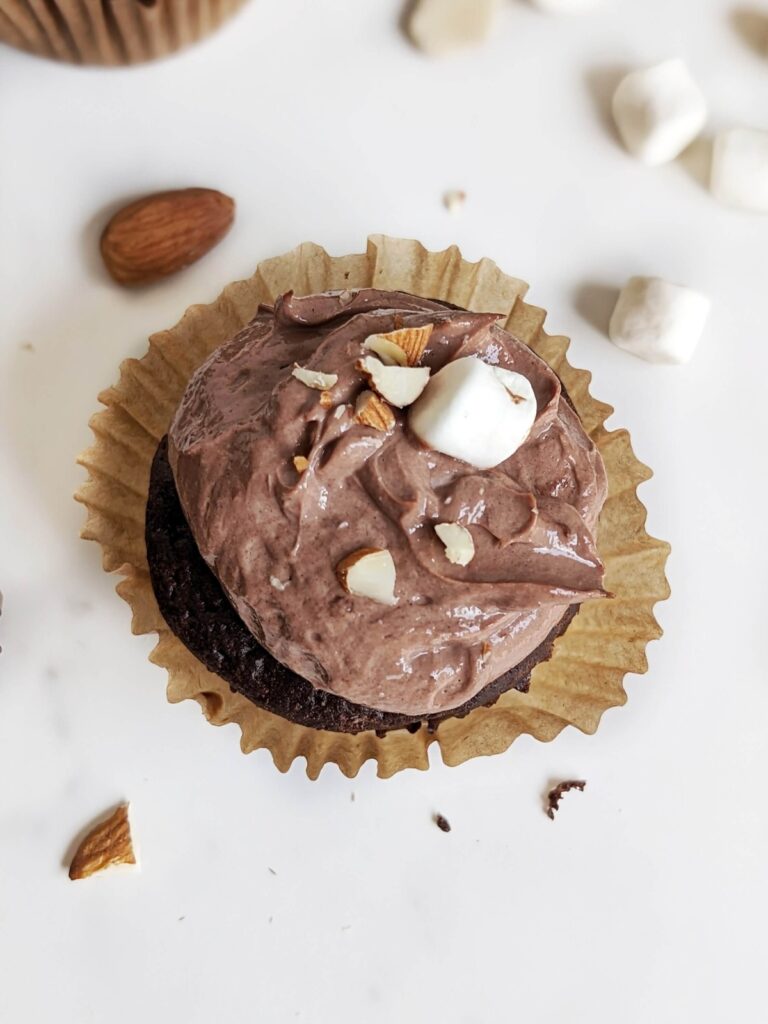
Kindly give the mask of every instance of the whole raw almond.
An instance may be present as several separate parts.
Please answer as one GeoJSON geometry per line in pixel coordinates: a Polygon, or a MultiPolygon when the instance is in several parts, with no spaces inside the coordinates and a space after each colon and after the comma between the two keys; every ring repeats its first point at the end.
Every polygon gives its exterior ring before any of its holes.
{"type": "Polygon", "coordinates": [[[148,195],[125,206],[112,217],[101,236],[101,253],[108,271],[118,283],[129,286],[145,284],[174,273],[200,259],[224,237],[233,222],[235,205],[231,198],[215,190],[202,188],[188,188],[148,195]]]}

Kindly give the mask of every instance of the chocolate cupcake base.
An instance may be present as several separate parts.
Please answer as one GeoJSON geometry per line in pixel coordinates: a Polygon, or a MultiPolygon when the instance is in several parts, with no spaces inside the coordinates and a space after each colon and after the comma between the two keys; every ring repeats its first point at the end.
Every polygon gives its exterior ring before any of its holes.
{"type": "Polygon", "coordinates": [[[380,734],[402,728],[416,731],[424,726],[433,732],[444,718],[464,717],[476,707],[492,705],[508,690],[527,692],[533,667],[550,657],[554,641],[563,633],[579,609],[572,605],[543,642],[523,661],[485,687],[470,700],[456,708],[431,716],[417,717],[386,712],[353,703],[316,687],[276,660],[258,642],[238,616],[217,579],[200,554],[182,511],[167,454],[167,437],[159,445],[152,464],[147,505],[145,534],[150,577],[159,609],[170,629],[192,654],[229,684],[233,692],[239,693],[257,705],[292,722],[313,728],[338,732],[357,733],[372,730],[380,734]]]}

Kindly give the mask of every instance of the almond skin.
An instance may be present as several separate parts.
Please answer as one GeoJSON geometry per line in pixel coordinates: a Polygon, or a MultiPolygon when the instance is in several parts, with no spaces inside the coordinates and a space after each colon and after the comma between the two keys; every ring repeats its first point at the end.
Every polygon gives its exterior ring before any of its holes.
{"type": "Polygon", "coordinates": [[[75,854],[69,869],[69,878],[73,880],[84,879],[111,866],[121,864],[136,864],[132,843],[127,804],[122,804],[107,819],[95,826],[81,842],[75,854]]]}
{"type": "Polygon", "coordinates": [[[235,205],[231,198],[215,190],[200,188],[190,188],[149,195],[125,206],[112,217],[101,236],[100,248],[105,265],[116,282],[128,286],[143,285],[172,274],[197,261],[219,242],[229,230],[233,222],[235,205]]]}

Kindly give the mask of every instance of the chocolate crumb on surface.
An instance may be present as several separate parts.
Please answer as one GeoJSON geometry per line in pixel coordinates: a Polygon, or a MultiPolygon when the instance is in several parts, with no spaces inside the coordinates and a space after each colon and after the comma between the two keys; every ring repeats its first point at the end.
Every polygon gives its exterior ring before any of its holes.
{"type": "Polygon", "coordinates": [[[546,814],[553,821],[555,817],[555,813],[559,808],[559,804],[563,795],[571,790],[576,789],[582,791],[585,789],[586,781],[582,780],[567,780],[559,783],[552,789],[548,792],[546,814]]]}
{"type": "Polygon", "coordinates": [[[434,814],[434,821],[438,828],[442,831],[447,833],[451,831],[451,826],[448,820],[441,814],[434,814]]]}

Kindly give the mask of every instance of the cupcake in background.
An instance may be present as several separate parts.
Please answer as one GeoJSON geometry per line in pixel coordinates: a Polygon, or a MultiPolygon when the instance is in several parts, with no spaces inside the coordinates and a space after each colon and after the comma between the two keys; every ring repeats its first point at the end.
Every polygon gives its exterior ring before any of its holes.
{"type": "Polygon", "coordinates": [[[0,0],[0,41],[40,56],[81,64],[106,65],[127,65],[156,59],[196,42],[216,29],[243,4],[245,0],[0,0]]]}

